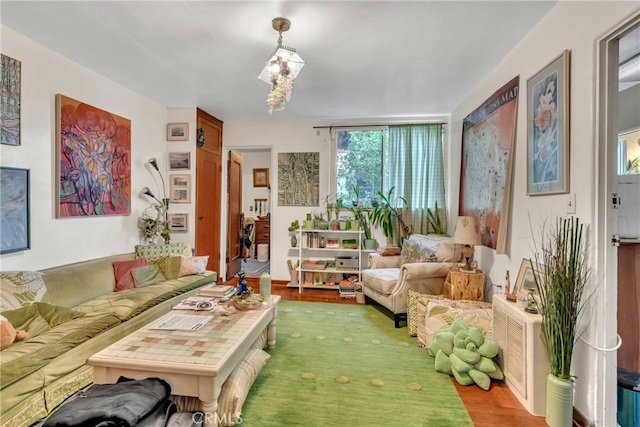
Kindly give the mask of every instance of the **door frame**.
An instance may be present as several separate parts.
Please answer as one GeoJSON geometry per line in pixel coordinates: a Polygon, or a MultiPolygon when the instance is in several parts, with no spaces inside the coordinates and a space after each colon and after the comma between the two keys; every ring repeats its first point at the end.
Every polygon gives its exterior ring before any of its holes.
{"type": "MultiPolygon", "coordinates": [[[[596,175],[597,189],[595,214],[598,232],[595,237],[596,247],[596,263],[598,274],[597,281],[604,284],[605,289],[598,303],[598,312],[607,313],[604,318],[614,320],[610,322],[603,322],[599,333],[606,348],[613,348],[617,342],[617,248],[611,244],[611,237],[617,233],[617,212],[612,208],[611,195],[617,191],[618,90],[618,77],[619,39],[626,33],[640,23],[640,13],[635,13],[597,41],[595,132],[599,157],[596,175]]],[[[595,387],[593,399],[594,407],[598,409],[595,421],[597,425],[616,425],[617,389],[617,354],[614,350],[610,352],[598,351],[596,355],[596,383],[602,387],[595,387]]]]}

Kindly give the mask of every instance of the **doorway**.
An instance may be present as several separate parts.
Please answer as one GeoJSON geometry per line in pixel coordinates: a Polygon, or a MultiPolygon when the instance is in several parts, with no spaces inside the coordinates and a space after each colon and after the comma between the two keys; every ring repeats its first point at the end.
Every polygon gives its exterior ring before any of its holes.
{"type": "Polygon", "coordinates": [[[242,157],[242,179],[240,212],[244,218],[242,226],[243,241],[244,245],[240,269],[245,272],[246,277],[258,277],[265,272],[270,274],[271,246],[271,229],[272,195],[271,190],[273,181],[276,177],[271,169],[271,162],[272,150],[270,146],[257,146],[255,147],[232,147],[228,148],[242,157]]]}

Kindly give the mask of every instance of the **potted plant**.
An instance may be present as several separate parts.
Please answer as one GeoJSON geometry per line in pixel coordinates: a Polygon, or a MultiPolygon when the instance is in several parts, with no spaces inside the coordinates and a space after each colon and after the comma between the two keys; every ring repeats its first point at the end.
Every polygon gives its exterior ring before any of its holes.
{"type": "Polygon", "coordinates": [[[583,294],[589,280],[591,271],[587,264],[585,244],[583,237],[584,226],[577,218],[563,219],[558,218],[554,227],[547,233],[543,227],[539,244],[536,248],[535,262],[542,266],[538,269],[532,264],[532,271],[539,300],[537,306],[542,318],[542,340],[546,348],[550,364],[550,373],[547,378],[546,423],[552,427],[572,425],[573,407],[573,385],[570,370],[574,346],[578,335],[576,331],[577,322],[586,305],[583,294]]]}
{"type": "Polygon", "coordinates": [[[403,240],[409,236],[410,232],[410,228],[404,222],[402,218],[402,212],[396,207],[399,205],[405,206],[406,200],[402,197],[393,195],[395,187],[392,187],[385,195],[382,191],[378,192],[378,197],[381,203],[371,211],[370,216],[371,224],[375,226],[380,226],[383,230],[385,236],[390,244],[395,244],[394,220],[397,220],[400,227],[400,238],[399,245],[401,246],[403,240]]]}
{"type": "Polygon", "coordinates": [[[435,202],[435,207],[433,211],[429,208],[427,208],[427,220],[430,227],[434,234],[442,235],[446,234],[443,228],[438,212],[438,201],[435,202]]]}
{"type": "Polygon", "coordinates": [[[354,219],[358,221],[359,226],[364,230],[365,238],[363,243],[365,249],[371,250],[375,250],[377,247],[377,242],[372,236],[371,225],[370,220],[370,216],[366,209],[360,206],[354,206],[348,209],[353,213],[354,219]]]}

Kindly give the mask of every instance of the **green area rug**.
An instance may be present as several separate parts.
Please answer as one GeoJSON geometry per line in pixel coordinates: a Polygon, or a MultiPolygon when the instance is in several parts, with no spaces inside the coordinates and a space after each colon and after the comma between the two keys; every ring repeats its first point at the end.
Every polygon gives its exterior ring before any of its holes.
{"type": "Polygon", "coordinates": [[[390,319],[373,306],[284,301],[280,303],[278,311],[276,348],[268,352],[272,355],[251,389],[242,411],[242,426],[420,426],[454,427],[474,426],[449,376],[435,372],[433,358],[428,356],[425,349],[417,347],[415,338],[408,337],[406,328],[396,329],[390,319]]]}

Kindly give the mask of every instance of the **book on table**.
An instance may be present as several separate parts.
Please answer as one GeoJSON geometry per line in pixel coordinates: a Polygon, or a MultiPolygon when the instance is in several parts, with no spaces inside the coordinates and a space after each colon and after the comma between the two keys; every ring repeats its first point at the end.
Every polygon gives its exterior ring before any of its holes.
{"type": "Polygon", "coordinates": [[[228,285],[220,285],[211,284],[200,287],[197,291],[197,295],[222,298],[231,296],[235,293],[236,289],[235,287],[228,285]]]}

